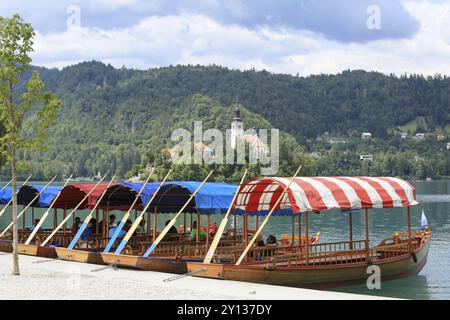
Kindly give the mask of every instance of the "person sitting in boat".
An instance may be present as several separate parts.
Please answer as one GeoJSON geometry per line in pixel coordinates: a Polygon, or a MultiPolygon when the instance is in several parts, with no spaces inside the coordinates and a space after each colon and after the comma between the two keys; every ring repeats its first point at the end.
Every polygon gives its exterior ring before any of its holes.
{"type": "MultiPolygon", "coordinates": [[[[178,232],[178,231],[176,227],[172,225],[168,231],[165,237],[164,236],[164,241],[176,241],[178,237],[177,238],[178,232]]],[[[167,220],[165,224],[166,227],[170,222],[170,220],[167,220]]]]}
{"type": "MultiPolygon", "coordinates": [[[[109,229],[109,233],[108,231],[109,238],[112,238],[117,229],[117,226],[113,227],[110,227],[109,229]]],[[[125,231],[125,225],[124,228],[121,229],[119,233],[118,238],[124,238],[127,233],[126,229],[125,231]]]]}
{"type": "Polygon", "coordinates": [[[277,238],[273,235],[269,235],[266,240],[266,246],[277,246],[278,244],[277,242],[277,238]]]}
{"type": "Polygon", "coordinates": [[[72,234],[76,234],[78,231],[81,225],[81,219],[78,217],[76,217],[74,223],[71,228],[71,230],[72,234]]]}
{"type": "Polygon", "coordinates": [[[116,221],[116,216],[113,214],[111,214],[109,218],[109,228],[113,227],[117,227],[117,225],[115,221],[116,221]]]}
{"type": "Polygon", "coordinates": [[[94,218],[93,217],[90,221],[91,225],[91,228],[90,228],[93,234],[97,233],[97,220],[94,218]]]}
{"type": "Polygon", "coordinates": [[[146,223],[145,219],[142,219],[139,224],[137,228],[136,227],[136,232],[139,233],[145,233],[146,231],[146,223]]]}
{"type": "Polygon", "coordinates": [[[79,248],[89,248],[89,241],[92,240],[93,233],[91,227],[92,229],[92,224],[90,221],[87,226],[83,232],[80,237],[79,244],[79,248]]]}
{"type": "Polygon", "coordinates": [[[218,230],[218,228],[217,223],[214,223],[210,225],[208,229],[209,229],[208,232],[210,237],[214,237],[216,234],[218,230]]]}
{"type": "MultiPolygon", "coordinates": [[[[108,231],[111,227],[115,227],[118,225],[115,223],[116,217],[114,214],[111,214],[109,218],[108,229],[108,231]]],[[[103,230],[104,222],[102,219],[99,224],[99,229],[101,233],[103,230]]]]}
{"type": "Polygon", "coordinates": [[[190,240],[192,241],[196,241],[197,239],[197,232],[199,232],[198,235],[200,237],[198,237],[200,241],[205,241],[207,236],[205,232],[201,230],[198,230],[197,221],[194,221],[192,227],[192,229],[190,235],[190,240]]]}

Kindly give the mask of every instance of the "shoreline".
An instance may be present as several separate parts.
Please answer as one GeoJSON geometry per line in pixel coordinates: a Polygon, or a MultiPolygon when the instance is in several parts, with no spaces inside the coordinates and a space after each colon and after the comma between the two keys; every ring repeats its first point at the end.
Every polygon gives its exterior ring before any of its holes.
{"type": "Polygon", "coordinates": [[[0,286],[2,290],[0,300],[13,299],[35,300],[40,299],[46,300],[61,299],[67,300],[86,299],[100,300],[105,299],[148,300],[381,300],[389,299],[391,298],[324,291],[266,285],[191,277],[187,277],[169,282],[164,282],[164,280],[175,276],[172,274],[122,269],[114,270],[110,268],[96,272],[91,271],[103,268],[102,266],[20,255],[21,276],[11,276],[11,269],[12,259],[11,254],[0,253],[0,286]]]}

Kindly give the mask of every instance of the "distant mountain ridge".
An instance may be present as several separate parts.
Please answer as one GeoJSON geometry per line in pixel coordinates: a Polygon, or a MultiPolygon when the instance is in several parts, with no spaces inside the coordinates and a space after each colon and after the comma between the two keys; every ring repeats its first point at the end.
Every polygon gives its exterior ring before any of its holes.
{"type": "Polygon", "coordinates": [[[427,129],[432,131],[445,130],[450,123],[450,79],[442,76],[428,78],[418,75],[397,77],[374,72],[356,71],[345,71],[336,75],[320,75],[301,77],[266,72],[230,70],[219,66],[173,66],[146,70],[116,69],[100,62],[92,61],[66,67],[61,70],[36,67],[48,89],[56,94],[64,103],[58,122],[51,130],[48,151],[44,154],[23,156],[32,161],[32,169],[38,170],[40,175],[49,176],[56,172],[73,172],[81,176],[108,171],[124,175],[134,167],[142,166],[148,161],[153,161],[160,150],[170,144],[170,132],[180,126],[189,126],[195,120],[203,120],[207,127],[215,127],[222,130],[229,127],[232,116],[232,105],[237,99],[244,108],[249,126],[277,128],[286,133],[289,141],[297,149],[300,144],[304,150],[315,151],[315,138],[327,132],[333,136],[357,136],[359,132],[366,131],[387,144],[392,137],[392,128],[406,125],[419,118],[426,122],[427,129]]]}

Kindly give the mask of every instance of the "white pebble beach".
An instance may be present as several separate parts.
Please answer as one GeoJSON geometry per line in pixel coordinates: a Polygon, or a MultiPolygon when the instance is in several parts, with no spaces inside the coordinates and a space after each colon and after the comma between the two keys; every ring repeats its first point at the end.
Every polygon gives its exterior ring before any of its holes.
{"type": "Polygon", "coordinates": [[[333,300],[338,299],[342,300],[383,299],[379,297],[303,289],[265,285],[190,277],[186,277],[166,283],[164,280],[173,277],[173,274],[121,269],[115,270],[111,268],[95,272],[91,271],[101,268],[101,266],[20,255],[21,276],[11,276],[12,258],[11,254],[0,253],[0,284],[1,292],[0,299],[61,299],[65,300],[76,299],[94,300],[98,299],[169,300],[203,300],[207,299],[218,300],[254,300],[275,300],[279,299],[298,300],[320,299],[333,300]]]}

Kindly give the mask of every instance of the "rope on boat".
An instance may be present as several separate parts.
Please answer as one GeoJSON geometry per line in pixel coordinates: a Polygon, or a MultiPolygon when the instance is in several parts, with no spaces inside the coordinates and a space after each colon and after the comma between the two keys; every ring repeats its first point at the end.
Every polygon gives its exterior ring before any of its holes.
{"type": "Polygon", "coordinates": [[[202,268],[201,270],[197,270],[197,271],[190,272],[180,275],[169,278],[163,280],[163,282],[170,282],[174,281],[187,277],[207,271],[206,270],[206,268],[202,268]]]}
{"type": "Polygon", "coordinates": [[[109,265],[101,268],[93,269],[92,268],[91,272],[98,272],[106,270],[111,268],[115,271],[116,271],[120,270],[117,268],[117,264],[111,264],[109,265]]]}

